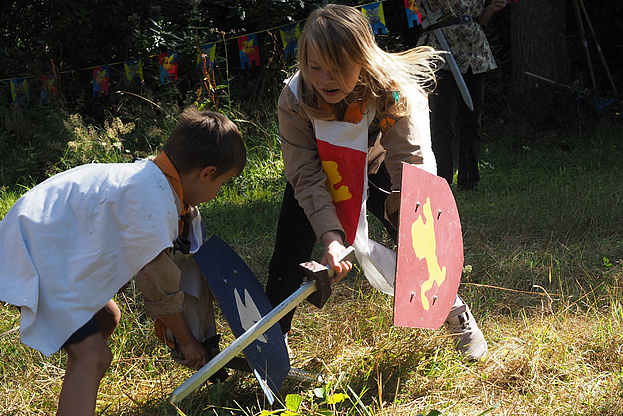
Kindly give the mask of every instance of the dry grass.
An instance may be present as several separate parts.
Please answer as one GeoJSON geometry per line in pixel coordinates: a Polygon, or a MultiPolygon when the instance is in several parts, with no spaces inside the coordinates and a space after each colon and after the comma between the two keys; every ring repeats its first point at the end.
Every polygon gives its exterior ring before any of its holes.
{"type": "MultiPolygon", "coordinates": [[[[331,301],[322,311],[306,303],[299,308],[290,340],[294,353],[292,365],[323,373],[331,378],[333,392],[362,392],[362,402],[376,415],[414,415],[436,409],[447,415],[477,415],[489,409],[492,415],[623,415],[623,388],[621,378],[623,335],[621,328],[623,308],[614,293],[594,292],[593,301],[565,299],[537,302],[512,316],[488,311],[481,324],[490,346],[489,356],[480,363],[468,364],[455,353],[443,330],[429,331],[391,326],[392,299],[377,292],[362,278],[351,276],[337,288],[331,301]]],[[[191,374],[171,361],[163,348],[155,338],[130,289],[118,299],[123,306],[125,318],[111,342],[114,355],[113,364],[102,383],[98,400],[98,415],[174,415],[177,411],[166,401],[169,393],[191,374]]],[[[1,336],[3,377],[0,383],[1,415],[52,414],[62,381],[65,357],[62,352],[46,358],[19,343],[17,332],[1,336]]],[[[254,379],[245,373],[236,373],[221,386],[209,386],[185,399],[179,407],[187,415],[212,414],[259,414],[261,409],[269,409],[254,379]]],[[[329,407],[311,394],[314,386],[286,380],[281,394],[300,394],[303,398],[301,414],[329,407]]],[[[2,332],[8,330],[19,315],[10,306],[1,308],[2,332]]],[[[350,403],[334,410],[334,414],[366,414],[357,406],[350,403]]],[[[623,269],[619,263],[608,277],[619,280],[623,269]]],[[[471,302],[476,316],[484,316],[480,306],[471,302]]],[[[228,333],[221,319],[221,332],[228,333]]]]}
{"type": "MultiPolygon", "coordinates": [[[[444,415],[568,415],[599,416],[623,414],[623,286],[623,189],[620,166],[620,128],[608,128],[572,142],[579,147],[574,152],[551,149],[547,144],[529,143],[533,150],[513,150],[512,143],[502,143],[484,153],[489,167],[485,170],[480,193],[456,194],[463,225],[465,261],[473,269],[463,277],[460,293],[475,314],[489,343],[489,355],[483,362],[467,364],[454,350],[443,329],[431,331],[392,326],[392,299],[371,288],[363,276],[351,274],[335,287],[333,296],[323,310],[304,303],[298,309],[290,339],[293,366],[326,374],[331,380],[322,399],[315,389],[321,386],[287,380],[281,390],[283,400],[289,394],[301,398],[300,414],[371,415],[415,415],[439,411],[444,415]],[[347,400],[331,405],[325,398],[348,394],[347,400]]],[[[99,390],[97,412],[102,415],[259,415],[285,408],[282,402],[269,406],[253,376],[236,372],[223,384],[205,386],[182,401],[178,409],[168,403],[168,395],[193,373],[175,364],[153,334],[151,321],[145,317],[137,290],[131,287],[117,299],[125,315],[110,343],[115,358],[99,390]]],[[[280,200],[277,169],[266,176],[261,174],[267,167],[258,162],[259,172],[252,171],[219,201],[202,208],[209,229],[231,243],[262,281],[266,276],[280,200]],[[264,194],[258,193],[256,187],[268,189],[264,194]]],[[[65,366],[64,352],[45,357],[21,344],[17,332],[8,332],[20,323],[16,308],[0,304],[0,415],[54,414],[65,366]]],[[[219,316],[219,330],[224,336],[223,347],[233,340],[225,321],[219,316]]],[[[16,196],[8,194],[0,200],[0,215],[6,211],[16,196]]],[[[372,222],[372,232],[381,239],[386,238],[372,222]]]]}

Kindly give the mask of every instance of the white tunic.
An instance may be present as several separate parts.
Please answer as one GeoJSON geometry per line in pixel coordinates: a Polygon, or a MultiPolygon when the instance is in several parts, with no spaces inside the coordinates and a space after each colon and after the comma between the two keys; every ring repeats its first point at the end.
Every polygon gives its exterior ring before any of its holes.
{"type": "Polygon", "coordinates": [[[21,341],[48,356],[60,349],[69,336],[84,324],[111,299],[120,288],[162,251],[171,246],[178,233],[178,215],[173,192],[164,174],[151,160],[125,164],[93,164],[81,166],[51,177],[23,195],[0,222],[0,300],[21,307],[21,341]]]}

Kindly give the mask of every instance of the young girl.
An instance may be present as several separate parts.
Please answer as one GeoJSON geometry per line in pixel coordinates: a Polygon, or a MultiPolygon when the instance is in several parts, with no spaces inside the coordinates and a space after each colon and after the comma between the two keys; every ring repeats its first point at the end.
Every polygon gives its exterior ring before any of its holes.
{"type": "MultiPolygon", "coordinates": [[[[438,57],[432,48],[422,47],[399,53],[386,53],[377,46],[367,18],[355,8],[330,4],[311,13],[299,41],[299,71],[288,81],[279,99],[278,110],[283,158],[287,182],[278,225],[276,243],[270,265],[266,292],[273,305],[277,306],[300,286],[304,276],[298,264],[309,260],[317,238],[324,244],[324,251],[321,261],[335,270],[334,284],[352,269],[352,263],[337,261],[346,244],[355,246],[358,261],[371,284],[383,292],[394,294],[395,252],[367,239],[366,209],[381,220],[395,241],[401,182],[402,162],[414,164],[431,173],[436,173],[435,159],[431,147],[428,102],[422,86],[434,80],[434,62],[438,57]]],[[[471,359],[479,359],[486,353],[487,345],[467,306],[458,297],[447,320],[458,348],[471,359]]],[[[293,311],[279,322],[285,335],[290,330],[293,311]]]]}

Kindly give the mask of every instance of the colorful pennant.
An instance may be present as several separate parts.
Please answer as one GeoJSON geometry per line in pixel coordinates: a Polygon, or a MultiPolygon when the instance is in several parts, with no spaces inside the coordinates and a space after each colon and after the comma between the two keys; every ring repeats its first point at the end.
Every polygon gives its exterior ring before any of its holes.
{"type": "Polygon", "coordinates": [[[130,60],[124,62],[124,66],[126,77],[130,82],[134,82],[140,85],[144,85],[143,66],[142,60],[130,60]]]}
{"type": "Polygon", "coordinates": [[[167,81],[178,81],[178,75],[177,52],[159,53],[160,72],[160,76],[161,84],[163,84],[167,81]]]}
{"type": "Polygon", "coordinates": [[[26,107],[28,103],[29,97],[29,91],[27,82],[27,78],[15,78],[10,80],[12,99],[13,103],[16,108],[21,107],[26,107]]]}
{"type": "Polygon", "coordinates": [[[421,25],[422,17],[420,12],[414,0],[404,0],[407,18],[409,27],[414,27],[413,23],[415,22],[419,25],[421,25]]]}
{"type": "Polygon", "coordinates": [[[239,54],[240,59],[241,69],[251,68],[255,62],[255,66],[260,66],[259,52],[259,48],[257,42],[257,34],[251,34],[253,35],[243,36],[238,38],[239,54]]]}
{"type": "Polygon", "coordinates": [[[103,95],[108,95],[109,89],[110,66],[101,66],[93,69],[93,97],[100,97],[103,95]]]}
{"type": "Polygon", "coordinates": [[[285,25],[279,28],[280,33],[284,50],[284,54],[286,58],[289,58],[296,55],[296,51],[298,46],[298,41],[301,35],[300,24],[298,23],[292,23],[294,24],[285,25]]]}
{"type": "Polygon", "coordinates": [[[367,5],[361,6],[361,11],[369,20],[374,34],[387,34],[387,30],[381,1],[376,3],[369,4],[367,5]]]}
{"type": "MultiPolygon", "coordinates": [[[[99,67],[93,69],[93,96],[97,97],[109,94],[110,66],[124,63],[125,77],[130,81],[144,86],[143,60],[130,60],[99,67]]],[[[260,65],[257,33],[236,38],[238,41],[240,64],[242,70],[260,65]]],[[[290,58],[295,56],[301,32],[300,22],[296,22],[278,27],[280,34],[285,57],[290,58]]],[[[371,27],[375,34],[387,34],[382,1],[370,4],[359,6],[361,12],[369,19],[371,27]]],[[[178,58],[177,51],[159,54],[161,84],[170,81],[178,81],[178,58]]],[[[15,105],[25,105],[29,95],[26,80],[33,77],[11,79],[11,93],[15,105]]],[[[41,87],[40,94],[42,103],[47,103],[51,96],[58,93],[58,79],[54,73],[41,76],[41,87]]],[[[201,52],[197,54],[197,68],[200,69],[204,62],[210,69],[214,68],[217,42],[213,42],[200,47],[201,52]]],[[[409,26],[412,27],[415,20],[420,25],[422,18],[414,0],[404,0],[409,26]]],[[[509,3],[519,0],[505,0],[509,3]]]]}
{"type": "Polygon", "coordinates": [[[58,81],[54,73],[48,73],[50,74],[41,75],[40,80],[41,80],[40,97],[40,101],[42,105],[47,105],[51,96],[58,94],[59,88],[58,81]]]}
{"type": "Polygon", "coordinates": [[[216,41],[202,46],[200,46],[200,52],[197,56],[197,69],[201,70],[204,64],[204,58],[208,69],[212,70],[214,68],[216,45],[216,41]]]}

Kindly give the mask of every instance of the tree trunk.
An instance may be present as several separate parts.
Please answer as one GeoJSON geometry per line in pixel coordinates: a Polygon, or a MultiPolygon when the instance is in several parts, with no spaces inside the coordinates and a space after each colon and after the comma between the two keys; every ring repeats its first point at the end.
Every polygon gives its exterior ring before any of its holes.
{"type": "Polygon", "coordinates": [[[568,83],[570,76],[570,67],[566,41],[565,12],[565,0],[520,0],[511,2],[511,37],[512,59],[512,106],[514,110],[523,115],[528,119],[544,119],[551,116],[552,108],[548,108],[551,100],[547,96],[551,91],[551,83],[526,74],[527,72],[555,82],[564,84],[568,83]]]}

